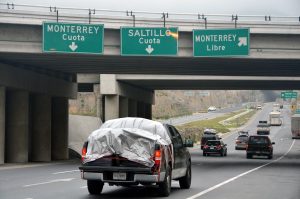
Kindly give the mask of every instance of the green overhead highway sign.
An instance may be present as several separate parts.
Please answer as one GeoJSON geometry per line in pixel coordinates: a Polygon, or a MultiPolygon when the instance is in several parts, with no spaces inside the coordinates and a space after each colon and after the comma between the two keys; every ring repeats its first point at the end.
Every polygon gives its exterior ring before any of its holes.
{"type": "Polygon", "coordinates": [[[211,29],[209,30],[193,30],[193,52],[194,56],[198,57],[217,56],[244,56],[249,54],[249,29],[211,29]]]}
{"type": "Polygon", "coordinates": [[[134,56],[173,56],[177,55],[178,49],[178,28],[170,28],[158,27],[160,28],[154,27],[156,28],[149,27],[145,28],[135,27],[121,27],[121,55],[134,56]]]}
{"type": "Polygon", "coordinates": [[[43,52],[52,52],[75,53],[88,53],[99,54],[103,53],[103,46],[104,26],[101,24],[77,24],[65,23],[43,22],[43,52]]]}
{"type": "Polygon", "coordinates": [[[298,94],[297,92],[287,91],[283,91],[285,92],[281,92],[281,98],[287,99],[296,98],[297,98],[298,94]]]}

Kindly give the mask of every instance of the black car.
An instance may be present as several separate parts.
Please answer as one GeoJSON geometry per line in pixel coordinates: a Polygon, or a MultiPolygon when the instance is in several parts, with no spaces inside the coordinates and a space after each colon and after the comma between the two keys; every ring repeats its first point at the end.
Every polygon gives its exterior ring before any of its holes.
{"type": "Polygon", "coordinates": [[[224,144],[223,141],[219,140],[208,140],[204,146],[203,149],[203,156],[208,156],[210,154],[220,154],[220,156],[227,156],[227,144],[224,144]]]}
{"type": "Polygon", "coordinates": [[[204,145],[205,145],[208,140],[219,140],[221,139],[217,134],[216,130],[212,129],[206,129],[205,128],[204,133],[201,139],[201,149],[203,150],[204,145]]]}
{"type": "Polygon", "coordinates": [[[253,135],[255,136],[250,136],[248,140],[248,145],[246,149],[246,156],[248,159],[253,157],[253,155],[262,156],[266,156],[270,159],[274,158],[273,157],[273,146],[271,146],[275,144],[273,141],[272,143],[270,139],[268,136],[258,135],[253,135]]]}

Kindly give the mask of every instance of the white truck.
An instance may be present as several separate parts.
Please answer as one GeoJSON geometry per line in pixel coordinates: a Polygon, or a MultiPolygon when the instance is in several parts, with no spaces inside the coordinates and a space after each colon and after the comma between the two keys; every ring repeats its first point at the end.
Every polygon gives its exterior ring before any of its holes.
{"type": "Polygon", "coordinates": [[[280,126],[282,125],[281,114],[281,113],[277,111],[273,111],[269,113],[269,124],[272,126],[280,126]]]}
{"type": "Polygon", "coordinates": [[[291,125],[292,137],[293,139],[298,138],[300,138],[300,114],[294,114],[291,118],[291,125]]]}

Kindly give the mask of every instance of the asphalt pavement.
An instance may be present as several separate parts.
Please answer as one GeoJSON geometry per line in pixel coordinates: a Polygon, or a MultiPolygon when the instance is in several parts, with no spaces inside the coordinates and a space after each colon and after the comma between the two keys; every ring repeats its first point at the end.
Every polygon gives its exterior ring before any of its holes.
{"type": "MultiPolygon", "coordinates": [[[[290,126],[289,111],[285,109],[282,112],[284,122],[282,127],[271,127],[271,139],[275,142],[274,149],[274,156],[272,160],[261,157],[257,157],[253,159],[246,159],[246,155],[245,151],[234,149],[235,143],[236,133],[227,134],[222,140],[228,144],[228,157],[212,156],[202,157],[202,152],[198,146],[190,149],[192,158],[192,184],[190,189],[180,189],[178,182],[172,181],[172,191],[169,198],[180,199],[192,199],[196,198],[203,199],[251,199],[255,198],[260,199],[300,199],[300,140],[293,140],[290,131],[290,126]]],[[[76,160],[64,162],[57,162],[49,164],[4,165],[0,167],[0,199],[94,199],[103,198],[108,199],[131,198],[159,198],[155,187],[118,187],[105,185],[101,196],[93,196],[88,194],[86,185],[86,181],[80,179],[80,173],[78,169],[80,162],[76,160]]],[[[271,105],[266,105],[244,129],[249,130],[251,134],[255,134],[255,130],[258,120],[266,120],[271,109],[271,105]]]]}

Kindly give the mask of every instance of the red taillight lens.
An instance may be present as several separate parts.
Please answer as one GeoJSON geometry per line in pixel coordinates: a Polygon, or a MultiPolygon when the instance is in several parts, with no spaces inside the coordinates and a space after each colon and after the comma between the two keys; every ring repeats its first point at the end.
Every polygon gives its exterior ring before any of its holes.
{"type": "Polygon", "coordinates": [[[156,150],[154,156],[155,165],[160,165],[161,161],[161,150],[156,150]]]}
{"type": "Polygon", "coordinates": [[[208,147],[210,146],[206,145],[202,148],[206,148],[204,149],[210,148],[208,147]]]}
{"type": "Polygon", "coordinates": [[[242,143],[240,142],[242,141],[236,140],[237,145],[238,143],[242,143]]]}
{"type": "Polygon", "coordinates": [[[82,151],[81,158],[83,162],[86,156],[88,144],[88,142],[85,142],[83,146],[82,151]]]}
{"type": "Polygon", "coordinates": [[[217,145],[216,148],[218,150],[220,150],[222,148],[221,145],[217,145]]]}
{"type": "Polygon", "coordinates": [[[83,147],[82,150],[82,162],[84,160],[87,152],[87,148],[85,147],[83,147]]]}

